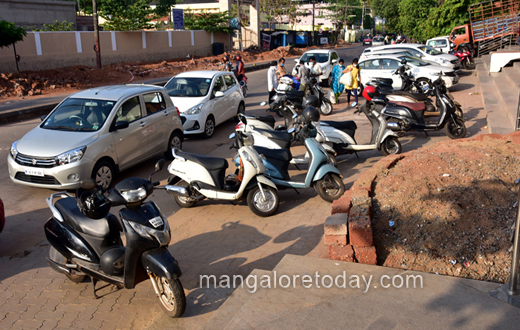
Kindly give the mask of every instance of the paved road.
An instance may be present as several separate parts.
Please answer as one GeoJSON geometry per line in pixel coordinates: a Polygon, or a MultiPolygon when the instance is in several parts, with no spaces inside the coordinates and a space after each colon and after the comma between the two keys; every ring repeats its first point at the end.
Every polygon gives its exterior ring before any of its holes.
{"type": "MultiPolygon", "coordinates": [[[[6,161],[11,142],[20,138],[37,124],[38,119],[0,127],[0,166],[5,170],[0,174],[1,196],[6,206],[7,225],[0,237],[0,328],[97,328],[156,328],[173,327],[191,329],[200,328],[233,290],[209,290],[199,288],[199,275],[247,275],[255,268],[271,270],[286,253],[315,256],[327,255],[322,241],[323,223],[330,210],[330,204],[323,202],[311,188],[298,194],[290,190],[280,191],[281,204],[277,214],[269,218],[260,218],[253,215],[245,204],[235,205],[204,200],[191,209],[179,209],[170,196],[158,190],[151,197],[168,217],[172,231],[171,251],[179,261],[183,273],[182,282],[188,294],[188,308],[184,318],[177,320],[169,320],[161,314],[148,282],[141,283],[136,290],[114,291],[106,287],[103,299],[92,300],[89,283],[74,284],[49,269],[43,259],[48,248],[44,243],[43,224],[51,214],[44,201],[53,191],[12,184],[8,177],[6,161]]],[[[481,96],[467,94],[478,89],[476,77],[466,74],[453,90],[455,96],[463,105],[470,136],[487,131],[481,96]]],[[[228,137],[236,124],[230,121],[217,127],[215,136],[209,140],[194,137],[185,141],[183,149],[192,152],[230,158],[234,152],[229,149],[228,137]]],[[[378,151],[369,151],[356,155],[340,156],[338,168],[342,171],[347,189],[361,173],[382,157],[378,151]]],[[[249,80],[248,113],[266,113],[258,104],[266,99],[266,70],[248,73],[249,80]]],[[[361,143],[369,142],[371,128],[368,120],[346,109],[346,97],[342,96],[340,105],[334,107],[334,113],[327,120],[355,120],[358,126],[355,138],[361,143]]],[[[428,135],[413,133],[401,138],[404,152],[447,139],[441,130],[428,135]]],[[[150,173],[157,158],[122,173],[121,178],[133,176],[145,177],[150,173]]],[[[347,64],[362,51],[361,46],[339,51],[347,64]]],[[[293,170],[291,176],[302,179],[304,173],[293,170]]],[[[292,151],[294,155],[304,154],[301,146],[292,151]]],[[[164,169],[156,178],[166,179],[167,173],[164,169]]]]}

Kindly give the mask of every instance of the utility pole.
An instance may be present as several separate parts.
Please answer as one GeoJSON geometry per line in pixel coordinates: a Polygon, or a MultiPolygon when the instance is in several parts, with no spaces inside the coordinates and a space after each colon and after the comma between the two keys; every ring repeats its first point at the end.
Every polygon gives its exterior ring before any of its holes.
{"type": "Polygon", "coordinates": [[[312,16],[312,45],[315,45],[315,36],[314,32],[315,26],[315,0],[312,0],[313,9],[312,16]]]}
{"type": "Polygon", "coordinates": [[[99,38],[98,19],[97,8],[96,0],[93,0],[93,12],[94,28],[94,32],[95,42],[94,49],[96,53],[96,63],[98,68],[101,69],[102,65],[101,64],[100,47],[99,38]]]}
{"type": "Polygon", "coordinates": [[[238,32],[237,34],[239,46],[239,50],[241,51],[243,50],[242,45],[241,25],[240,12],[240,2],[241,1],[237,0],[237,18],[238,32]]]}

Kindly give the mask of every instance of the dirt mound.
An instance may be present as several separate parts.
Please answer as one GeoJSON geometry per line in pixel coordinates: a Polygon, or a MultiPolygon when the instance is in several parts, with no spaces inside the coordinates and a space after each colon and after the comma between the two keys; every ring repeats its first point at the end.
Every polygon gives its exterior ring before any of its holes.
{"type": "MultiPolygon", "coordinates": [[[[124,63],[105,65],[100,69],[83,66],[79,66],[41,71],[29,71],[18,73],[0,73],[0,102],[9,100],[46,95],[69,93],[82,89],[98,86],[132,83],[144,80],[172,76],[185,71],[200,70],[213,70],[222,68],[221,60],[223,55],[218,56],[177,58],[159,62],[124,63]]],[[[283,57],[299,56],[310,48],[295,48],[288,46],[268,51],[263,51],[253,47],[248,51],[232,51],[225,54],[233,58],[237,55],[241,55],[245,63],[255,63],[272,60],[277,60],[283,57]]],[[[319,48],[333,48],[333,45],[324,45],[319,48]]]]}
{"type": "Polygon", "coordinates": [[[510,269],[512,227],[516,218],[517,188],[513,182],[520,177],[520,147],[518,137],[505,139],[461,140],[444,142],[409,153],[392,168],[378,173],[375,183],[373,200],[374,214],[374,235],[378,256],[378,264],[388,266],[497,282],[507,282],[510,269]]]}

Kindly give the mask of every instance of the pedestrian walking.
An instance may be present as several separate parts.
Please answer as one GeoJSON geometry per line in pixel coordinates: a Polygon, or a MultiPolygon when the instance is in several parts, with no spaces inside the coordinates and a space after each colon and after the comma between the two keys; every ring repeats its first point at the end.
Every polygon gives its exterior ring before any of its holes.
{"type": "Polygon", "coordinates": [[[276,89],[278,85],[278,81],[276,73],[277,71],[277,62],[275,61],[271,61],[270,66],[267,73],[268,90],[269,94],[269,103],[270,105],[273,101],[272,99],[275,94],[276,96],[276,89]]]}
{"type": "Polygon", "coordinates": [[[307,92],[307,88],[309,84],[310,78],[310,72],[309,68],[305,66],[305,62],[301,59],[297,76],[300,78],[300,86],[299,91],[304,91],[305,93],[307,92]]]}
{"type": "Polygon", "coordinates": [[[345,68],[344,64],[344,60],[340,58],[338,61],[338,64],[335,65],[332,71],[332,78],[331,83],[332,89],[334,93],[336,103],[339,103],[339,97],[345,88],[346,87],[342,84],[341,84],[339,80],[342,75],[345,68]]]}
{"type": "Polygon", "coordinates": [[[283,58],[281,58],[278,63],[277,70],[277,76],[278,80],[287,74],[286,72],[286,68],[284,67],[285,61],[285,59],[283,58]]]}
{"type": "Polygon", "coordinates": [[[351,65],[350,65],[345,69],[343,71],[344,75],[348,73],[352,74],[352,86],[348,86],[346,87],[347,95],[347,103],[350,104],[351,94],[353,94],[355,99],[354,107],[355,106],[357,110],[359,107],[358,102],[358,98],[357,89],[359,84],[361,80],[360,75],[360,69],[358,63],[358,59],[354,58],[351,65]]]}

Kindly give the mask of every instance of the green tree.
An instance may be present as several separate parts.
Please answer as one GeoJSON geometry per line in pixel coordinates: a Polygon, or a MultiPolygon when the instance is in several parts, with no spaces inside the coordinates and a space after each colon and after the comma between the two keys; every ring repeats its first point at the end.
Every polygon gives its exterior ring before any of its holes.
{"type": "Polygon", "coordinates": [[[399,21],[397,27],[397,29],[409,37],[413,38],[418,41],[425,41],[426,31],[425,21],[430,17],[430,10],[436,6],[437,2],[436,0],[401,0],[399,3],[399,21]]]}
{"type": "Polygon", "coordinates": [[[159,0],[153,4],[157,5],[154,10],[150,6],[150,2],[146,0],[100,0],[97,2],[99,15],[108,21],[102,26],[107,30],[131,31],[134,30],[151,29],[155,26],[150,22],[153,20],[168,15],[172,5],[175,5],[175,0],[159,0]]]}
{"type": "Polygon", "coordinates": [[[393,31],[397,30],[397,26],[399,22],[399,0],[372,0],[371,5],[374,15],[379,17],[385,20],[385,25],[387,28],[387,30],[393,31]]]}
{"type": "Polygon", "coordinates": [[[468,9],[469,5],[480,2],[480,0],[445,0],[443,4],[432,9],[428,18],[425,23],[425,36],[427,39],[439,36],[448,35],[454,27],[470,23],[469,22],[469,18],[468,9]]]}
{"type": "Polygon", "coordinates": [[[214,13],[205,12],[199,13],[194,13],[190,10],[184,11],[184,25],[186,29],[193,30],[203,30],[218,33],[224,33],[229,34],[233,33],[233,28],[229,26],[228,21],[234,17],[229,16],[229,11],[214,13]]]}
{"type": "Polygon", "coordinates": [[[15,59],[17,70],[19,73],[18,60],[19,62],[19,57],[16,53],[15,43],[22,40],[27,35],[26,30],[20,27],[16,27],[14,23],[3,20],[0,23],[0,48],[12,46],[14,51],[15,59]]]}
{"type": "Polygon", "coordinates": [[[44,28],[42,29],[35,28],[31,27],[28,27],[29,30],[34,31],[74,31],[74,24],[73,22],[67,23],[66,19],[61,23],[56,20],[53,23],[49,24],[43,24],[44,28]]]}

